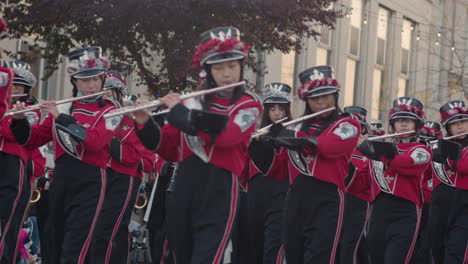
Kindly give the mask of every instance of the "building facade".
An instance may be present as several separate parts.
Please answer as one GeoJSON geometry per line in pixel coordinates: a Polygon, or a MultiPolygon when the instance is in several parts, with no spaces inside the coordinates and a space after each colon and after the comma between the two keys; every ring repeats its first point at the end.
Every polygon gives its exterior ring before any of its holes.
{"type": "MultiPolygon", "coordinates": [[[[426,107],[427,120],[439,121],[438,108],[450,99],[464,99],[463,88],[468,91],[468,0],[340,0],[335,4],[335,8],[351,10],[346,16],[337,20],[335,28],[317,27],[322,35],[317,39],[303,39],[303,50],[299,54],[293,51],[287,54],[276,52],[267,54],[257,53],[259,62],[267,67],[267,73],[263,76],[258,76],[251,72],[246,72],[247,79],[259,87],[271,82],[284,82],[296,88],[300,85],[297,75],[308,67],[327,64],[334,67],[336,76],[342,87],[339,103],[341,107],[352,105],[361,105],[369,110],[369,121],[384,120],[393,99],[399,96],[413,96],[422,100],[426,107]]],[[[29,47],[33,45],[32,39],[24,37],[16,40],[0,40],[1,56],[5,58],[6,52],[23,53],[17,57],[29,56],[33,70],[40,80],[37,87],[33,93],[41,100],[55,100],[70,97],[72,88],[66,73],[67,59],[63,61],[49,78],[45,79],[47,61],[37,54],[31,54],[29,47]]],[[[144,98],[151,97],[144,85],[137,85],[138,77],[136,73],[127,73],[127,78],[130,92],[144,98]]],[[[295,97],[293,105],[293,112],[296,116],[302,114],[304,104],[295,97]]]]}

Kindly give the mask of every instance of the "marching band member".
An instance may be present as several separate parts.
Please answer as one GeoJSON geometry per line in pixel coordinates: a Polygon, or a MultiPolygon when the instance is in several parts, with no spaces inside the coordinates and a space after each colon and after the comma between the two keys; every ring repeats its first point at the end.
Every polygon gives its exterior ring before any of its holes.
{"type": "MultiPolygon", "coordinates": [[[[299,97],[306,102],[304,116],[334,107],[335,110],[326,112],[312,119],[303,121],[298,131],[294,132],[294,137],[290,136],[291,132],[287,130],[279,131],[277,141],[281,144],[289,148],[289,167],[290,189],[286,200],[284,240],[285,257],[288,263],[334,263],[338,261],[337,250],[342,224],[344,205],[344,198],[343,191],[350,158],[358,142],[361,126],[358,121],[342,114],[338,106],[338,99],[340,86],[334,78],[333,69],[328,66],[318,66],[307,69],[298,75],[302,85],[298,90],[299,97]]],[[[274,125],[269,131],[278,130],[274,125]]]]}
{"type": "MultiPolygon", "coordinates": [[[[447,204],[443,205],[449,208],[446,233],[446,242],[445,253],[443,259],[444,263],[468,263],[468,154],[468,135],[462,135],[449,141],[440,139],[439,138],[440,160],[447,164],[451,170],[455,171],[455,175],[450,175],[448,178],[455,188],[451,197],[447,193],[447,204]]],[[[448,136],[454,136],[468,132],[468,110],[463,101],[451,101],[440,108],[441,117],[443,126],[446,128],[448,136]]]]}
{"type": "MultiPolygon", "coordinates": [[[[27,217],[33,182],[38,178],[42,176],[44,172],[45,160],[38,148],[27,149],[21,146],[19,146],[10,130],[10,126],[14,118],[10,116],[0,121],[1,138],[0,150],[7,155],[1,158],[10,163],[4,168],[8,170],[7,175],[16,178],[4,177],[5,183],[10,182],[11,188],[0,188],[5,195],[15,199],[10,201],[10,205],[5,207],[11,209],[11,218],[4,218],[10,222],[5,227],[2,239],[0,243],[0,259],[2,255],[2,247],[4,251],[3,257],[9,262],[14,263],[18,252],[16,247],[23,221],[27,217]],[[21,158],[21,163],[16,173],[9,171],[12,167],[17,166],[15,161],[10,159],[9,154],[21,158]],[[10,195],[12,190],[18,193],[15,195],[10,195]]],[[[14,99],[25,103],[29,106],[32,102],[30,94],[31,90],[37,83],[36,77],[30,72],[30,67],[27,63],[20,61],[12,61],[7,63],[14,73],[14,77],[12,82],[13,86],[11,91],[12,95],[23,95],[14,99]]],[[[37,125],[41,119],[41,114],[39,110],[26,112],[25,114],[30,125],[33,126],[37,125]]]]}
{"type": "MultiPolygon", "coordinates": [[[[262,142],[263,138],[254,138],[249,147],[250,163],[249,173],[248,206],[248,216],[249,220],[248,224],[251,241],[248,245],[251,249],[252,253],[250,263],[277,263],[277,259],[281,259],[280,249],[282,245],[282,232],[284,208],[284,204],[288,187],[288,161],[285,157],[286,148],[275,148],[269,144],[262,142]],[[282,178],[282,180],[274,180],[278,178],[282,178]]],[[[283,83],[272,83],[265,86],[263,90],[263,100],[264,110],[261,121],[260,127],[264,127],[286,118],[285,122],[291,119],[290,102],[291,87],[283,83]]]]}
{"type": "MultiPolygon", "coordinates": [[[[351,263],[367,263],[367,254],[364,235],[370,215],[371,180],[370,171],[370,160],[356,149],[351,157],[349,173],[345,181],[345,202],[343,224],[343,228],[340,240],[340,264],[351,263]]],[[[369,127],[366,120],[367,112],[365,108],[358,106],[349,106],[344,108],[344,112],[348,114],[353,118],[359,121],[361,125],[361,134],[358,141],[358,145],[368,138],[369,127]]]]}
{"type": "MultiPolygon", "coordinates": [[[[13,78],[13,74],[11,70],[7,69],[9,67],[5,67],[0,65],[0,121],[5,113],[9,108],[10,103],[11,83],[13,78]]],[[[5,21],[0,16],[0,39],[4,35],[6,35],[7,29],[7,25],[5,21]]],[[[0,227],[2,227],[1,223],[0,227]]]]}
{"type": "Polygon", "coordinates": [[[371,158],[381,160],[386,167],[382,174],[374,176],[379,178],[374,180],[373,185],[379,185],[373,191],[371,215],[368,235],[369,255],[372,263],[409,263],[416,241],[419,228],[422,203],[422,193],[421,186],[424,172],[430,164],[432,153],[430,149],[421,143],[417,142],[419,131],[423,124],[424,113],[422,104],[419,100],[409,97],[401,97],[393,100],[393,107],[389,113],[389,131],[397,133],[415,131],[414,133],[395,137],[393,142],[365,141],[359,148],[362,153],[371,158]]]}
{"type": "MultiPolygon", "coordinates": [[[[127,263],[128,255],[129,254],[128,227],[135,202],[142,179],[142,175],[138,170],[142,157],[139,146],[141,143],[136,134],[133,120],[130,116],[125,115],[115,130],[110,145],[110,158],[106,173],[106,192],[100,215],[95,228],[93,241],[91,244],[90,252],[92,263],[127,263]]],[[[117,102],[121,105],[124,105],[124,97],[128,95],[127,84],[120,73],[113,71],[109,71],[106,75],[104,86],[107,91],[105,98],[117,102]]],[[[131,104],[131,100],[125,102],[131,104]]]]}
{"type": "MultiPolygon", "coordinates": [[[[418,233],[418,238],[415,247],[411,262],[413,264],[421,263],[422,264],[431,262],[431,257],[430,246],[431,248],[429,222],[431,197],[433,189],[433,182],[437,173],[434,168],[440,164],[434,164],[434,160],[427,169],[424,174],[422,185],[423,205],[421,213],[421,222],[418,233]]],[[[439,123],[431,121],[426,121],[421,129],[419,137],[421,142],[432,149],[431,141],[436,140],[442,136],[441,127],[439,123]]]]}
{"type": "MultiPolygon", "coordinates": [[[[54,177],[49,189],[50,203],[49,228],[47,232],[48,249],[46,263],[84,263],[104,199],[106,180],[106,169],[109,158],[109,145],[113,135],[113,131],[121,119],[104,119],[103,115],[117,107],[112,102],[105,100],[100,96],[94,97],[73,102],[71,106],[61,107],[60,113],[55,102],[43,102],[40,108],[49,114],[40,125],[31,127],[25,119],[25,114],[15,114],[11,129],[20,144],[30,147],[38,147],[52,140],[54,141],[56,159],[54,177]]],[[[73,96],[91,95],[102,90],[105,78],[104,74],[109,66],[108,60],[101,58],[101,47],[89,47],[75,50],[69,53],[70,63],[67,70],[71,77],[71,82],[73,86],[73,96]]],[[[24,104],[18,102],[12,110],[20,110],[24,109],[24,104]]]]}
{"type": "MultiPolygon", "coordinates": [[[[201,101],[197,98],[181,102],[178,94],[171,93],[160,99],[170,110],[168,117],[168,124],[161,129],[152,121],[147,122],[149,118],[145,110],[135,114],[137,123],[146,125],[138,132],[144,145],[149,149],[155,151],[168,161],[179,162],[175,174],[175,182],[169,188],[170,194],[167,205],[167,226],[169,246],[174,253],[176,263],[222,263],[226,245],[230,238],[232,226],[236,215],[237,202],[239,189],[238,178],[245,164],[249,141],[262,108],[256,97],[247,93],[244,87],[237,87],[206,96],[201,101]]],[[[247,55],[249,46],[240,40],[240,31],[233,27],[219,27],[203,33],[194,56],[194,65],[205,69],[207,74],[205,83],[200,89],[209,89],[238,82],[243,79],[243,60],[247,55]]]]}

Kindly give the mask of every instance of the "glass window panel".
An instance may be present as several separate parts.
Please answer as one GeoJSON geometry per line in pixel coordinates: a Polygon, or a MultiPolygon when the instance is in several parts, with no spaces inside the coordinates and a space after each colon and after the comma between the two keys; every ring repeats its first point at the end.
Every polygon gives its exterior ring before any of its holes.
{"type": "Polygon", "coordinates": [[[321,47],[317,48],[316,65],[327,65],[328,63],[328,50],[323,48],[319,48],[321,47]]]}
{"type": "Polygon", "coordinates": [[[360,29],[353,26],[351,27],[350,46],[350,53],[355,56],[359,56],[359,49],[360,33],[360,29]]]}
{"type": "Polygon", "coordinates": [[[296,55],[295,51],[292,51],[286,54],[282,54],[281,75],[281,82],[290,85],[291,87],[293,86],[294,78],[295,54],[296,55]]]}
{"type": "Polygon", "coordinates": [[[407,80],[403,78],[399,78],[398,85],[397,96],[400,97],[405,96],[406,94],[406,92],[407,80]]]}
{"type": "Polygon", "coordinates": [[[355,86],[356,66],[356,61],[352,59],[347,59],[346,70],[346,80],[343,93],[344,95],[344,105],[346,106],[353,105],[354,103],[354,94],[355,86]]]}
{"type": "Polygon", "coordinates": [[[378,69],[374,69],[373,84],[372,94],[371,101],[372,99],[371,106],[371,119],[377,120],[379,119],[380,101],[381,79],[382,81],[382,71],[378,69]]]}

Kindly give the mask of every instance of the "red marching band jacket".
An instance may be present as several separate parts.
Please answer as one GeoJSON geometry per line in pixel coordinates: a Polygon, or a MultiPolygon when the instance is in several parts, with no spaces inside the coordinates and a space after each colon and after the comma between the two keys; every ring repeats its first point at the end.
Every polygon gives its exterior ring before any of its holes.
{"type": "Polygon", "coordinates": [[[11,85],[14,75],[13,70],[8,68],[2,67],[0,67],[0,120],[1,120],[9,107],[11,90],[11,85]]]}
{"type": "Polygon", "coordinates": [[[262,110],[262,106],[255,97],[254,95],[244,94],[235,104],[229,105],[230,98],[220,98],[214,95],[209,110],[216,113],[226,114],[230,116],[227,126],[216,138],[213,143],[210,135],[200,131],[197,136],[193,136],[183,133],[170,124],[164,125],[161,129],[161,136],[159,145],[155,151],[165,160],[173,162],[178,162],[184,160],[193,155],[197,155],[201,159],[214,165],[232,172],[239,178],[247,162],[246,157],[251,135],[255,128],[256,122],[262,110]]]}
{"type": "MultiPolygon", "coordinates": [[[[315,149],[307,149],[301,153],[289,150],[288,152],[289,160],[289,179],[291,184],[299,174],[303,174],[317,178],[317,179],[337,185],[341,189],[345,189],[344,181],[349,169],[349,163],[352,153],[355,151],[360,133],[360,124],[357,120],[344,116],[340,116],[337,120],[330,125],[316,138],[318,144],[315,149]]],[[[324,121],[319,120],[310,124],[310,129],[308,135],[300,131],[295,133],[295,137],[303,137],[314,136],[324,121]]]]}
{"type": "Polygon", "coordinates": [[[132,118],[128,116],[124,116],[119,126],[114,130],[113,137],[120,142],[120,159],[118,160],[111,156],[109,162],[109,167],[118,172],[128,175],[141,177],[141,173],[138,172],[138,167],[140,163],[142,158],[142,154],[138,146],[143,146],[142,145],[135,131],[135,124],[132,118]]]}
{"type": "MultiPolygon", "coordinates": [[[[104,169],[106,168],[109,160],[109,148],[110,142],[113,136],[113,131],[118,125],[120,120],[112,119],[104,119],[103,115],[112,110],[116,109],[116,105],[112,102],[107,100],[103,100],[104,106],[99,108],[99,102],[88,103],[76,102],[71,116],[76,119],[78,125],[82,126],[86,129],[87,137],[83,142],[78,142],[72,138],[69,134],[57,129],[53,116],[49,114],[40,125],[31,127],[28,140],[23,144],[29,148],[35,148],[43,145],[52,140],[54,141],[55,151],[55,161],[63,155],[67,154],[85,163],[104,169]]],[[[65,111],[68,111],[68,105],[66,107],[65,111]]]]}
{"type": "Polygon", "coordinates": [[[264,176],[270,178],[274,180],[283,180],[288,178],[288,172],[289,174],[288,166],[288,162],[289,158],[287,152],[289,151],[285,148],[281,148],[279,151],[275,151],[275,155],[273,160],[266,174],[264,174],[259,170],[250,158],[248,163],[249,167],[248,177],[251,178],[260,173],[264,176]]]}
{"type": "MultiPolygon", "coordinates": [[[[0,121],[0,151],[3,152],[20,157],[25,165],[28,163],[28,159],[31,159],[32,163],[31,162],[32,167],[29,176],[35,179],[43,176],[45,168],[45,159],[38,148],[39,147],[31,148],[26,148],[18,144],[11,130],[10,131],[10,126],[13,120],[13,116],[10,116],[5,118],[0,121]]],[[[30,111],[25,113],[27,119],[31,127],[37,126],[41,120],[41,113],[38,109],[34,111],[30,111]]],[[[31,106],[29,103],[25,106],[31,106]]]]}
{"type": "MultiPolygon", "coordinates": [[[[456,163],[455,170],[456,168],[456,173],[453,180],[454,186],[459,189],[468,190],[468,147],[462,150],[461,157],[456,163]]],[[[453,161],[451,161],[451,164],[453,164],[453,161]]]]}
{"type": "Polygon", "coordinates": [[[372,185],[372,190],[371,201],[375,200],[380,192],[385,192],[399,197],[408,200],[421,207],[423,202],[422,193],[422,187],[424,179],[424,174],[430,165],[432,158],[432,151],[426,146],[417,142],[412,143],[401,143],[397,144],[398,154],[392,159],[381,158],[381,162],[377,161],[373,161],[371,171],[373,180],[372,185]]]}
{"type": "Polygon", "coordinates": [[[140,164],[137,177],[142,177],[144,172],[145,173],[149,173],[152,180],[155,180],[156,166],[158,159],[158,155],[148,150],[139,142],[137,145],[137,147],[141,155],[140,164]]]}
{"type": "Polygon", "coordinates": [[[353,165],[353,168],[348,175],[349,178],[346,179],[347,185],[346,183],[345,191],[347,194],[352,195],[362,200],[370,202],[371,200],[371,187],[372,183],[371,172],[371,160],[361,154],[359,150],[355,150],[351,157],[350,166],[353,165]]]}

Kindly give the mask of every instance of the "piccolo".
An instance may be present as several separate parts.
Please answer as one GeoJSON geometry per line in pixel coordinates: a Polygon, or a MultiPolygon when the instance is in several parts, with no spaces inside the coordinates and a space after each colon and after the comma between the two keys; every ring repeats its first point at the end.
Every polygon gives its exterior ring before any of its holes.
{"type": "MultiPolygon", "coordinates": [[[[336,109],[336,107],[332,107],[327,109],[314,113],[295,119],[284,123],[283,126],[285,127],[296,124],[301,122],[312,118],[320,115],[327,112],[332,111],[336,109]]],[[[258,137],[266,134],[270,132],[268,131],[271,126],[264,130],[264,128],[261,129],[264,131],[260,131],[251,137],[258,137]]]]}
{"type": "MultiPolygon", "coordinates": [[[[164,104],[158,100],[154,100],[154,101],[147,103],[134,106],[123,107],[119,109],[110,112],[104,115],[104,118],[111,118],[115,116],[118,116],[138,111],[146,109],[154,108],[164,104]]],[[[180,99],[183,100],[197,96],[201,96],[214,93],[231,88],[234,88],[239,86],[243,86],[247,83],[244,81],[235,83],[207,90],[203,90],[180,96],[180,99]]]]}
{"type": "Polygon", "coordinates": [[[168,109],[164,109],[166,110],[162,110],[154,113],[149,114],[152,116],[157,116],[165,114],[169,112],[170,110],[168,109]]]}
{"type": "Polygon", "coordinates": [[[380,139],[384,139],[388,138],[397,137],[403,135],[412,134],[416,132],[417,131],[412,130],[412,131],[403,132],[399,133],[390,134],[374,137],[367,139],[370,141],[372,141],[380,139]]]}
{"type": "MultiPolygon", "coordinates": [[[[106,91],[102,91],[97,93],[81,96],[79,97],[70,98],[57,101],[56,100],[56,105],[64,104],[72,102],[77,101],[84,99],[92,98],[97,96],[102,95],[106,93],[106,91]]],[[[18,111],[10,111],[5,114],[5,116],[11,116],[16,114],[25,113],[31,111],[37,110],[41,109],[40,104],[35,104],[37,105],[30,106],[18,111]]]]}
{"type": "Polygon", "coordinates": [[[251,137],[253,138],[258,136],[257,135],[265,132],[269,132],[269,130],[274,124],[278,124],[286,120],[287,119],[289,118],[287,117],[285,117],[271,124],[261,128],[254,132],[251,137]]]}
{"type": "MultiPolygon", "coordinates": [[[[468,132],[466,132],[459,134],[455,135],[442,138],[442,139],[447,140],[453,139],[461,136],[468,135],[468,132]]],[[[433,144],[438,142],[438,139],[436,140],[431,141],[428,143],[433,144]]]]}
{"type": "Polygon", "coordinates": [[[11,98],[15,98],[27,96],[29,94],[15,94],[11,95],[11,98]]]}

